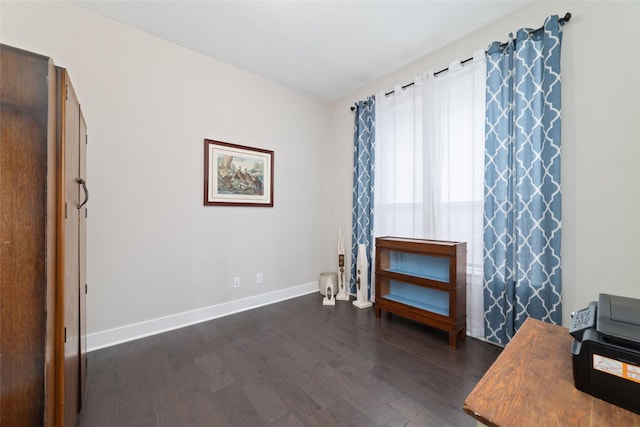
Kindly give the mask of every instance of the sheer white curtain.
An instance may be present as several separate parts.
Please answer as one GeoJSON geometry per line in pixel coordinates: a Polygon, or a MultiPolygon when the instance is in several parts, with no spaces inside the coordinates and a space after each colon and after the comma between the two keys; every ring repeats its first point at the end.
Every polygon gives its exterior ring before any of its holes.
{"type": "Polygon", "coordinates": [[[392,95],[379,94],[376,98],[376,151],[374,209],[374,235],[467,241],[467,335],[484,338],[483,312],[482,265],[484,150],[484,121],[486,61],[484,51],[478,51],[472,60],[462,66],[459,61],[452,63],[447,71],[436,76],[431,72],[415,79],[414,84],[404,89],[396,87],[392,95]]]}

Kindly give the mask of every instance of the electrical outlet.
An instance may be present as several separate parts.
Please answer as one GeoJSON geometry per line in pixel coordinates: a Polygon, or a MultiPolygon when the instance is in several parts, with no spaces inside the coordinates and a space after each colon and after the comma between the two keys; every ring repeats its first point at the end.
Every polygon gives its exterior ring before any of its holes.
{"type": "Polygon", "coordinates": [[[233,287],[235,288],[239,288],[240,286],[240,277],[234,277],[233,282],[233,287]]]}
{"type": "Polygon", "coordinates": [[[256,276],[256,283],[259,284],[263,283],[263,274],[261,273],[257,273],[256,276]]]}

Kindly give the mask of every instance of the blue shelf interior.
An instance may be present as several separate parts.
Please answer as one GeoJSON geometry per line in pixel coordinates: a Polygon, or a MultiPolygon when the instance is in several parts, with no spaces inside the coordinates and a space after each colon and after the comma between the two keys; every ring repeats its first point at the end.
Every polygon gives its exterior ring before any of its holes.
{"type": "Polygon", "coordinates": [[[431,289],[391,280],[390,283],[390,292],[384,298],[445,316],[449,316],[449,296],[448,292],[431,289]]]}
{"type": "Polygon", "coordinates": [[[449,259],[445,258],[402,252],[390,251],[390,266],[388,271],[434,280],[447,283],[449,282],[449,259]]]}

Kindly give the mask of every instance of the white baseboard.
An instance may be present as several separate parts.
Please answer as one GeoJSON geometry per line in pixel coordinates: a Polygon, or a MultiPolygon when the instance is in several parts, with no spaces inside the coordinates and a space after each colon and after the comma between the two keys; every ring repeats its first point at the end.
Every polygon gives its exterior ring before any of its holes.
{"type": "Polygon", "coordinates": [[[87,336],[87,351],[92,351],[164,332],[225,316],[278,302],[319,291],[317,282],[311,282],[306,284],[232,301],[177,314],[89,334],[87,336]]]}

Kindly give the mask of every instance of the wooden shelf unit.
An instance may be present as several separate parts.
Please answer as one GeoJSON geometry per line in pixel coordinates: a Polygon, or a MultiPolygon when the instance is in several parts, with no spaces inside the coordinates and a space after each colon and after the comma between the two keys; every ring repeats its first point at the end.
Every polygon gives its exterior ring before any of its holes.
{"type": "Polygon", "coordinates": [[[466,339],[466,243],[446,241],[388,237],[380,237],[376,239],[375,298],[375,316],[380,319],[382,310],[408,318],[445,331],[449,332],[449,344],[452,349],[456,348],[458,339],[466,339]]]}

